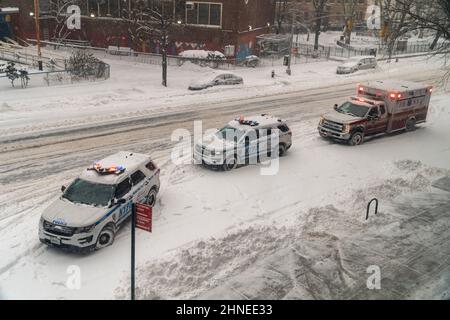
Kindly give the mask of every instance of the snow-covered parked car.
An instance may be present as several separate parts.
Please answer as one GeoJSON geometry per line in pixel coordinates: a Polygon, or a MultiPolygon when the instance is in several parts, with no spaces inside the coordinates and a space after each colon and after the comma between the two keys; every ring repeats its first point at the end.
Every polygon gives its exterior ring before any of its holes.
{"type": "Polygon", "coordinates": [[[189,61],[200,65],[205,66],[209,65],[214,68],[218,67],[219,63],[226,60],[226,58],[224,54],[218,51],[196,50],[187,50],[179,53],[178,65],[180,66],[183,65],[185,61],[189,61]]]}
{"type": "Polygon", "coordinates": [[[210,135],[206,136],[195,144],[193,155],[194,163],[203,164],[221,168],[224,170],[231,170],[235,168],[240,164],[245,164],[252,161],[255,163],[262,158],[272,157],[278,150],[278,156],[284,156],[286,152],[292,145],[292,133],[286,122],[276,117],[265,114],[261,114],[245,118],[242,116],[229,122],[227,125],[210,135]]]}
{"type": "Polygon", "coordinates": [[[93,164],[81,173],[67,188],[63,186],[61,189],[63,194],[43,211],[39,225],[39,238],[43,243],[72,251],[90,251],[103,248],[112,244],[117,231],[132,213],[133,203],[145,203],[153,206],[160,188],[159,169],[148,155],[121,151],[93,164]]]}
{"type": "Polygon", "coordinates": [[[359,70],[375,68],[377,67],[377,61],[375,57],[371,56],[361,56],[359,57],[355,57],[347,59],[344,63],[338,66],[336,72],[338,74],[346,74],[353,73],[359,70]]]}
{"type": "Polygon", "coordinates": [[[188,88],[190,90],[200,90],[208,88],[213,86],[224,85],[234,85],[243,84],[243,78],[239,76],[235,75],[231,73],[223,73],[208,79],[202,80],[197,81],[191,84],[188,88]]]}
{"type": "Polygon", "coordinates": [[[260,63],[260,60],[258,56],[252,55],[248,55],[250,56],[244,57],[246,58],[240,61],[239,62],[240,65],[244,65],[244,66],[253,68],[257,67],[260,63]]]}

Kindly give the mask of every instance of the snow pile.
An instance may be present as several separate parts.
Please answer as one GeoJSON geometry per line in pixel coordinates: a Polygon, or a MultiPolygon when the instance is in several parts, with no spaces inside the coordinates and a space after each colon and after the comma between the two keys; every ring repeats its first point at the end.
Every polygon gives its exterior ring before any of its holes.
{"type": "MultiPolygon", "coordinates": [[[[425,166],[419,161],[401,160],[394,162],[393,167],[399,169],[397,176],[349,193],[349,198],[342,201],[339,208],[333,205],[315,207],[296,213],[297,217],[291,225],[283,226],[257,224],[230,232],[225,237],[200,240],[164,255],[160,259],[150,260],[137,268],[137,294],[140,299],[189,299],[193,298],[210,299],[292,299],[403,298],[413,294],[431,278],[438,279],[445,276],[445,271],[450,269],[450,265],[438,263],[437,257],[445,256],[445,252],[439,252],[440,241],[448,241],[450,222],[447,215],[450,204],[449,196],[430,190],[431,181],[450,172],[444,169],[425,166]],[[378,265],[382,271],[382,291],[371,291],[366,289],[367,269],[371,265],[378,265]],[[365,206],[369,198],[374,196],[380,198],[380,212],[365,222],[365,206]],[[422,205],[416,198],[413,202],[404,198],[418,193],[422,198],[425,191],[435,200],[422,205]],[[440,211],[431,211],[433,203],[448,208],[440,211]]],[[[116,291],[116,298],[126,299],[129,294],[127,278],[116,291]]]]}

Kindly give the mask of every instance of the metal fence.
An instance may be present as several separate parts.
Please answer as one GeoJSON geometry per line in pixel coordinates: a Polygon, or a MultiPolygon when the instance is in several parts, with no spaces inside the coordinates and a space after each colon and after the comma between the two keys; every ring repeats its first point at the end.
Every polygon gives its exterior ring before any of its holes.
{"type": "Polygon", "coordinates": [[[65,61],[64,59],[56,58],[52,58],[43,56],[39,59],[37,54],[30,53],[23,49],[3,48],[0,47],[0,60],[10,61],[16,63],[28,65],[32,67],[37,68],[38,66],[38,62],[40,59],[43,63],[44,68],[52,70],[60,70],[64,69],[65,61]]]}
{"type": "MultiPolygon", "coordinates": [[[[319,45],[317,50],[314,49],[314,44],[294,43],[293,47],[299,54],[317,58],[321,58],[330,59],[330,57],[347,58],[358,56],[374,55],[379,56],[386,56],[389,54],[387,46],[381,46],[369,48],[356,48],[348,45],[344,46],[327,46],[319,45]]],[[[404,45],[396,44],[392,52],[392,55],[410,54],[430,52],[430,43],[410,44],[405,43],[404,45]]]]}
{"type": "MultiPolygon", "coordinates": [[[[124,52],[103,48],[77,45],[66,43],[58,43],[46,41],[43,41],[42,44],[46,45],[47,48],[59,51],[68,52],[72,52],[75,50],[82,50],[91,53],[96,57],[102,60],[106,59],[120,61],[142,63],[154,65],[162,65],[162,55],[155,53],[149,53],[130,51],[124,51],[124,52]]],[[[167,60],[169,66],[180,66],[188,61],[201,66],[208,66],[213,68],[226,69],[232,69],[239,63],[234,59],[215,60],[196,58],[190,58],[168,55],[167,60]]],[[[29,43],[35,40],[28,39],[29,43]]]]}
{"type": "MultiPolygon", "coordinates": [[[[28,75],[27,87],[38,87],[71,84],[83,82],[92,82],[105,80],[110,77],[110,65],[100,61],[97,65],[93,66],[93,71],[86,75],[80,75],[73,71],[67,70],[39,71],[33,72],[29,72],[28,75]]],[[[3,74],[0,74],[0,81],[5,87],[7,82],[12,86],[11,81],[4,72],[3,74]]],[[[14,83],[14,87],[21,87],[21,80],[17,79],[14,83]]]]}

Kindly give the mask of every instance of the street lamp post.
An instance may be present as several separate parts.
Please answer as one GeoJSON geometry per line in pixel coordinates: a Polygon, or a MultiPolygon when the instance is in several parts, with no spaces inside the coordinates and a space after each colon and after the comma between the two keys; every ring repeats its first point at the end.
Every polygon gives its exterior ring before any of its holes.
{"type": "Polygon", "coordinates": [[[40,40],[40,30],[39,11],[39,5],[38,0],[34,0],[34,13],[35,23],[36,39],[37,43],[38,61],[38,67],[41,72],[43,70],[42,61],[41,45],[40,40]]]}

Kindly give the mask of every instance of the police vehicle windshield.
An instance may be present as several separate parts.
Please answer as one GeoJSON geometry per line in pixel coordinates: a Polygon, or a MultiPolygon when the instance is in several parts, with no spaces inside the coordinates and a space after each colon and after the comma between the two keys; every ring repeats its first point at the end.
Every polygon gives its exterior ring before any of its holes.
{"type": "Polygon", "coordinates": [[[110,200],[113,198],[115,187],[114,185],[101,184],[97,183],[90,182],[79,178],[77,178],[67,189],[62,197],[74,203],[79,203],[96,206],[107,206],[110,200]]]}
{"type": "Polygon", "coordinates": [[[369,109],[369,107],[364,106],[352,103],[347,101],[335,110],[338,112],[351,115],[357,117],[365,117],[369,109]]]}
{"type": "Polygon", "coordinates": [[[225,126],[216,133],[216,136],[221,139],[224,139],[230,141],[239,141],[239,140],[245,133],[245,132],[239,129],[235,128],[231,126],[225,126]]]}

